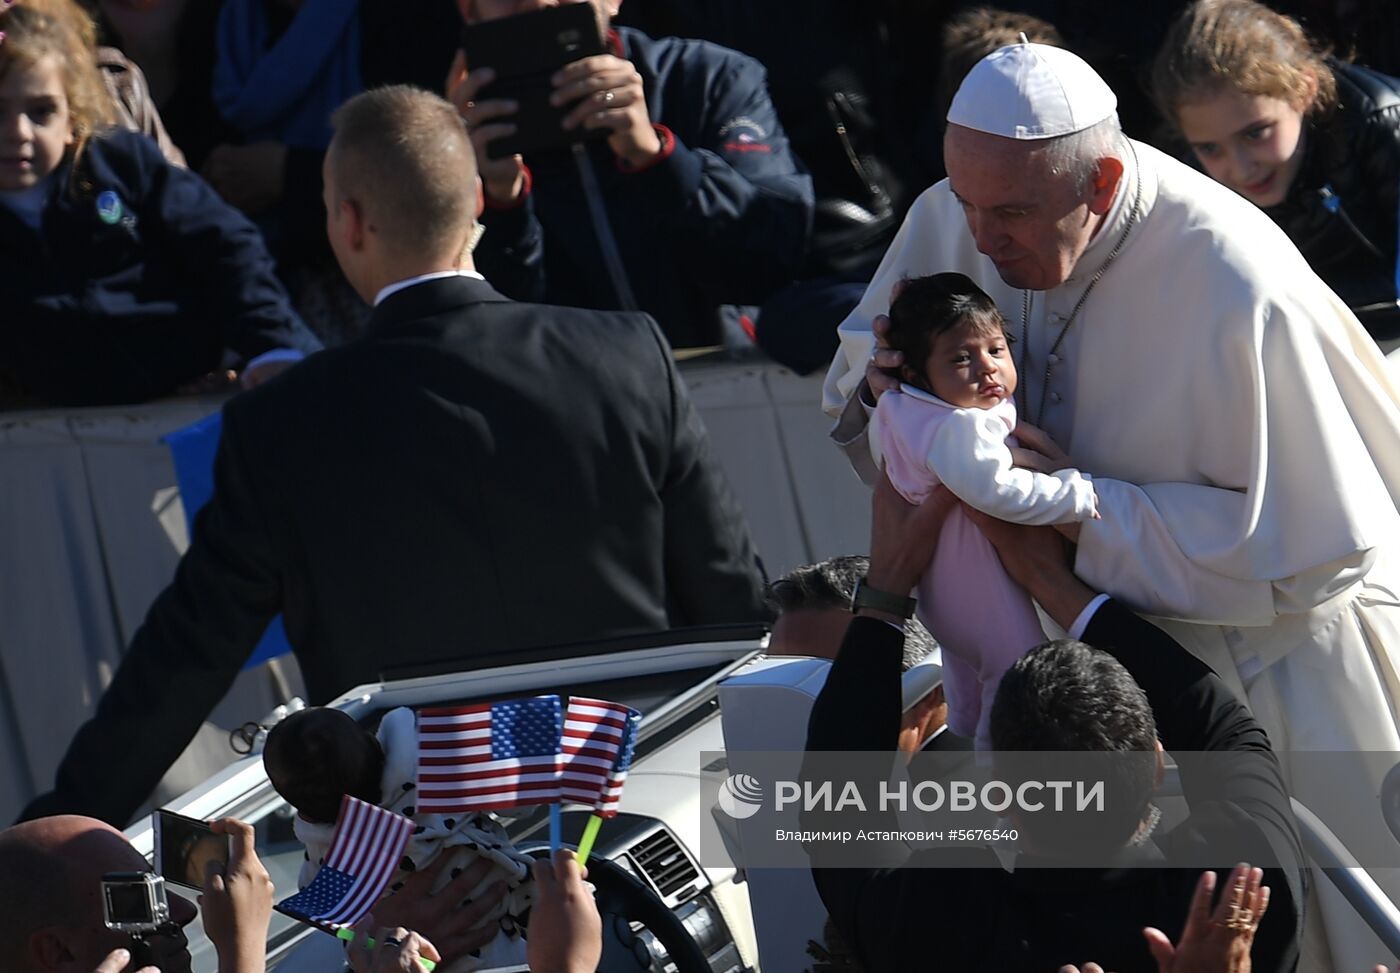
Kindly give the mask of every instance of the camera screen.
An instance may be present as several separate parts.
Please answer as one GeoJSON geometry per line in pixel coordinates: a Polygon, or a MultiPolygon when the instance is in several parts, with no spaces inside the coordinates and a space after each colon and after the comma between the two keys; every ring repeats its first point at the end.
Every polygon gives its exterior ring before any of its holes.
{"type": "Polygon", "coordinates": [[[159,836],[159,846],[157,859],[162,876],[168,881],[199,889],[203,887],[208,863],[212,861],[226,863],[229,855],[228,837],[212,831],[207,823],[161,810],[156,812],[158,817],[157,832],[159,836]]]}
{"type": "Polygon", "coordinates": [[[144,883],[104,884],[103,889],[107,899],[109,917],[112,922],[127,923],[150,923],[152,919],[152,909],[147,887],[144,883]]]}

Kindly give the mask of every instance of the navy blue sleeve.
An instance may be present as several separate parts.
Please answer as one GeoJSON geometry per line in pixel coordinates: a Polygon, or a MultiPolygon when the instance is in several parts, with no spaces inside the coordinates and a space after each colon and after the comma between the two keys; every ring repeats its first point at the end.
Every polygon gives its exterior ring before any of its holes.
{"type": "Polygon", "coordinates": [[[311,353],[321,346],[293,309],[288,295],[275,274],[275,266],[258,229],[233,207],[223,201],[201,177],[191,171],[170,166],[147,139],[132,139],[137,143],[142,179],[143,223],[159,229],[153,238],[166,252],[173,266],[179,267],[202,297],[201,322],[218,329],[223,345],[247,361],[273,349],[289,348],[311,353]]]}
{"type": "Polygon", "coordinates": [[[473,255],[475,266],[500,293],[514,300],[529,303],[544,303],[546,282],[543,230],[535,214],[534,202],[527,179],[526,193],[518,205],[510,207],[494,207],[488,204],[479,219],[485,230],[481,243],[473,255]]]}
{"type": "Polygon", "coordinates": [[[652,199],[663,224],[685,250],[695,269],[693,276],[717,303],[758,303],[795,276],[803,260],[814,207],[813,184],[793,153],[766,88],[766,73],[758,61],[705,44],[699,50],[716,61],[709,66],[704,105],[676,104],[675,111],[704,110],[700,127],[655,118],[670,137],[669,151],[661,161],[630,174],[629,185],[652,199]],[[677,131],[694,130],[690,145],[677,131]]]}

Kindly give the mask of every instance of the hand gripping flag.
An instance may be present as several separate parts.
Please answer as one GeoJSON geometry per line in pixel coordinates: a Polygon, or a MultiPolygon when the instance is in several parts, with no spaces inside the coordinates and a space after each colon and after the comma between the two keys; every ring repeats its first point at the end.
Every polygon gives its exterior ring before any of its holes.
{"type": "Polygon", "coordinates": [[[564,722],[563,741],[564,766],[561,775],[561,795],[563,799],[591,806],[596,814],[606,817],[616,816],[623,784],[632,760],[641,714],[626,706],[609,701],[571,696],[564,722]]]}
{"type": "Polygon", "coordinates": [[[549,695],[455,708],[424,709],[419,712],[418,802],[416,806],[419,812],[449,813],[555,803],[559,800],[560,745],[563,720],[559,696],[549,695]]]}
{"type": "Polygon", "coordinates": [[[327,857],[312,882],[304,889],[275,906],[279,912],[332,933],[359,920],[378,900],[399,865],[414,824],[409,818],[346,795],[343,799],[340,813],[327,857]]]}

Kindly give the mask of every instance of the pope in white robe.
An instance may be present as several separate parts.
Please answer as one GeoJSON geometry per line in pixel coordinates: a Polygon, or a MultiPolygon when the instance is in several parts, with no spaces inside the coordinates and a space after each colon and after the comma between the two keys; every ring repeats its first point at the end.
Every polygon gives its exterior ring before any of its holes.
{"type": "MultiPolygon", "coordinates": [[[[892,286],[905,277],[956,270],[969,276],[998,303],[1019,346],[1021,417],[1045,429],[1094,480],[1102,519],[1081,524],[1074,570],[1085,582],[1144,612],[1237,685],[1269,733],[1296,796],[1352,845],[1388,840],[1373,779],[1343,793],[1295,751],[1397,751],[1400,635],[1400,514],[1400,395],[1374,342],[1270,218],[1232,191],[1146,145],[1124,140],[1123,171],[1111,208],[1067,279],[1046,291],[1010,288],[976,245],[962,207],[945,179],[918,197],[856,311],[838,328],[841,344],[826,381],[823,407],[840,418],[833,435],[869,473],[866,390],[856,396],[874,347],[871,319],[888,311],[892,286]],[[1072,313],[1099,271],[1103,272],[1076,314],[1072,313]]],[[[1332,934],[1339,969],[1367,969],[1387,956],[1353,953],[1332,934]]],[[[1319,872],[1329,931],[1336,905],[1319,872]]]]}

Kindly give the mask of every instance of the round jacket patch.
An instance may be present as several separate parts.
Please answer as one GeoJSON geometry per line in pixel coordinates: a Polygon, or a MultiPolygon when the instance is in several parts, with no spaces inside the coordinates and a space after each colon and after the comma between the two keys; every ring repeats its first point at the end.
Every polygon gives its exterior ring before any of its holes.
{"type": "Polygon", "coordinates": [[[96,199],[96,212],[101,221],[109,225],[116,225],[121,221],[124,209],[121,199],[115,191],[107,190],[99,194],[96,199]]]}

